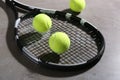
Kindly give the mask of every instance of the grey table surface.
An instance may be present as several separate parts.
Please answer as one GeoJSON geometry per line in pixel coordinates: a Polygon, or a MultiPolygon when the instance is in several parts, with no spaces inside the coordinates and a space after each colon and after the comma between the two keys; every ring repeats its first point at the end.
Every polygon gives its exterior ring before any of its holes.
{"type": "MultiPolygon", "coordinates": [[[[39,69],[35,69],[37,68],[31,64],[29,64],[29,61],[25,60],[22,55],[20,55],[18,49],[17,51],[16,46],[12,36],[9,35],[13,33],[11,32],[9,32],[13,30],[12,26],[11,28],[13,17],[13,13],[10,8],[6,7],[6,5],[0,0],[0,80],[120,80],[120,51],[119,53],[120,47],[120,42],[119,44],[120,39],[119,34],[120,36],[120,0],[86,0],[86,3],[87,5],[84,11],[80,14],[77,16],[84,18],[89,21],[93,24],[101,31],[104,36],[106,43],[106,48],[103,56],[99,62],[94,66],[88,70],[84,72],[77,72],[73,71],[71,72],[59,71],[48,69],[43,67],[39,67],[39,69]],[[8,16],[9,14],[9,18],[8,16]]],[[[51,8],[59,10],[64,10],[69,8],[69,0],[39,0],[42,2],[40,3],[35,3],[31,1],[29,2],[35,5],[44,7],[49,8],[51,8]]],[[[20,0],[22,1],[24,0],[20,0]]]]}

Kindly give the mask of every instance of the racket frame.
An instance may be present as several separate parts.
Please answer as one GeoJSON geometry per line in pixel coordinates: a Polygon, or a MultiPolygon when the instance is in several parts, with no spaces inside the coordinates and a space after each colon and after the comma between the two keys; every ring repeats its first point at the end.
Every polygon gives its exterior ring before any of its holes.
{"type": "Polygon", "coordinates": [[[19,2],[20,1],[14,0],[6,0],[6,4],[12,8],[14,12],[16,17],[15,28],[15,37],[16,35],[15,39],[19,48],[22,49],[23,49],[21,45],[20,46],[19,38],[16,33],[17,33],[17,27],[21,20],[24,20],[22,19],[26,18],[32,14],[34,14],[34,12],[34,11],[37,12],[39,13],[35,13],[36,14],[40,13],[38,12],[44,13],[48,13],[46,14],[52,13],[50,14],[58,15],[67,19],[71,19],[72,20],[72,24],[77,25],[75,26],[80,25],[81,25],[88,28],[89,29],[88,31],[83,29],[86,32],[91,35],[92,38],[98,38],[95,41],[97,46],[99,46],[98,49],[98,55],[97,55],[93,58],[84,63],[82,63],[75,65],[77,64],[73,65],[75,64],[69,65],[65,65],[50,63],[52,64],[47,64],[36,58],[35,59],[31,53],[31,55],[26,52],[22,53],[24,54],[34,62],[38,64],[43,64],[50,67],[62,69],[64,68],[65,69],[71,68],[70,69],[78,67],[85,67],[95,62],[100,60],[104,52],[105,48],[105,41],[103,36],[99,30],[89,22],[81,18],[77,17],[76,16],[69,13],[67,13],[63,12],[50,9],[48,9],[40,8],[24,4],[19,2]],[[18,17],[18,13],[16,8],[15,7],[19,8],[29,14],[27,14],[24,16],[18,17]],[[94,32],[90,33],[89,31],[91,30],[94,32]],[[96,36],[92,35],[94,34],[98,35],[96,36]],[[98,42],[100,41],[100,43],[96,43],[98,42]]]}

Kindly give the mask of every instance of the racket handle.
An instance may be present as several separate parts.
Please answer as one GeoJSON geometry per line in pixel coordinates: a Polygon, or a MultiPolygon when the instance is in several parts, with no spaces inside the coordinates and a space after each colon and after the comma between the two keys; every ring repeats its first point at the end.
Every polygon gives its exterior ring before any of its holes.
{"type": "Polygon", "coordinates": [[[11,0],[5,0],[5,2],[7,5],[7,6],[11,7],[12,11],[13,10],[15,15],[15,19],[19,18],[18,17],[18,15],[17,11],[14,6],[13,1],[14,0],[9,1],[11,0]]]}

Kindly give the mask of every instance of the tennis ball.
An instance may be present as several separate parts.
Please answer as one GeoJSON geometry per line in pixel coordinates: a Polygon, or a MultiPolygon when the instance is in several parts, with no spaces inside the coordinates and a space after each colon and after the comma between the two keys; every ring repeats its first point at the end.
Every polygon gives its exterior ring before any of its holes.
{"type": "Polygon", "coordinates": [[[75,12],[81,12],[83,9],[84,11],[84,9],[86,5],[85,0],[70,0],[70,9],[75,12]]]}
{"type": "Polygon", "coordinates": [[[61,54],[68,50],[70,46],[70,40],[67,34],[63,32],[56,32],[50,36],[49,41],[49,46],[53,52],[58,53],[56,54],[61,54]]]}
{"type": "Polygon", "coordinates": [[[41,14],[36,15],[33,19],[33,24],[32,22],[33,27],[36,31],[40,33],[47,32],[52,26],[52,21],[48,15],[44,14],[41,13],[41,14]]]}

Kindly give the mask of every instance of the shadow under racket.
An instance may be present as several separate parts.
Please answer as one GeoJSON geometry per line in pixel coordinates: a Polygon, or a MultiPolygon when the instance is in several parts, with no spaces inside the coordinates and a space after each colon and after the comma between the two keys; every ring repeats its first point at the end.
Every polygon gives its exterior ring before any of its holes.
{"type": "MultiPolygon", "coordinates": [[[[7,33],[6,37],[6,41],[9,49],[12,54],[18,62],[20,62],[23,66],[27,67],[30,72],[34,73],[38,73],[42,75],[50,76],[55,77],[65,77],[77,75],[82,73],[85,72],[91,68],[98,62],[100,58],[94,62],[92,62],[94,63],[86,66],[86,67],[74,70],[69,71],[68,69],[68,71],[64,70],[59,70],[48,68],[48,67],[35,64],[33,62],[29,61],[29,59],[25,57],[17,47],[17,45],[15,41],[14,32],[14,26],[13,28],[15,19],[14,13],[10,8],[6,6],[4,2],[0,1],[0,7],[3,8],[3,9],[7,14],[9,20],[7,33]]],[[[43,61],[45,60],[46,61],[51,61],[53,60],[49,57],[54,56],[58,58],[55,58],[57,63],[58,60],[59,62],[59,56],[54,54],[46,54],[41,56],[40,56],[43,61]]]]}

